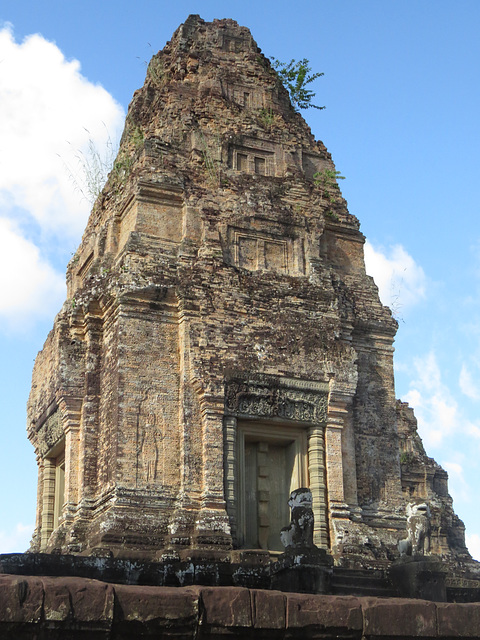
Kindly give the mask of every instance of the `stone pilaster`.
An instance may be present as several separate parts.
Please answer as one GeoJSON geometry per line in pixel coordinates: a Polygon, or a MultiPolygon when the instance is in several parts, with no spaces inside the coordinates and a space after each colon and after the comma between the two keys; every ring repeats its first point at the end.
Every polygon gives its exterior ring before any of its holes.
{"type": "Polygon", "coordinates": [[[54,527],[55,490],[56,469],[55,460],[46,457],[43,462],[43,495],[41,535],[41,550],[45,549],[54,527]]]}
{"type": "Polygon", "coordinates": [[[314,518],[314,543],[318,546],[324,548],[328,548],[328,529],[326,499],[325,464],[325,431],[323,427],[319,426],[309,427],[308,434],[308,464],[310,483],[310,489],[312,493],[314,518]]]}

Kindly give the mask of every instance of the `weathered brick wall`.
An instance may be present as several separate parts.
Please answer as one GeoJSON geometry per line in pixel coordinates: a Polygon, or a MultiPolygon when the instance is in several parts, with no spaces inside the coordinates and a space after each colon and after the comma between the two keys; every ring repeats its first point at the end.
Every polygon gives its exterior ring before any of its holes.
{"type": "MultiPolygon", "coordinates": [[[[35,365],[29,408],[29,435],[39,457],[39,505],[33,549],[77,553],[138,554],[154,558],[171,546],[228,550],[241,544],[236,536],[241,472],[234,451],[243,420],[298,429],[310,443],[310,480],[316,491],[317,540],[338,558],[349,555],[359,562],[388,563],[395,557],[398,539],[404,535],[407,495],[402,477],[393,376],[393,341],[397,325],[389,310],[381,304],[375,284],[364,272],[363,237],[336,185],[315,183],[315,172],[336,171],[330,155],[291,106],[287,92],[247,29],[230,20],[206,23],[193,15],[151,61],[144,87],[135,93],[129,109],[117,163],[93,209],[82,242],[67,271],[68,298],[35,365]],[[57,523],[53,522],[53,474],[60,448],[65,447],[65,504],[57,523]],[[227,411],[226,388],[235,379],[243,388],[244,402],[227,411]],[[51,469],[48,483],[43,482],[44,465],[51,469]],[[316,400],[304,390],[316,390],[316,400]]],[[[445,555],[464,553],[459,526],[441,548],[445,555]]],[[[268,486],[262,497],[268,503],[268,486]]]]}

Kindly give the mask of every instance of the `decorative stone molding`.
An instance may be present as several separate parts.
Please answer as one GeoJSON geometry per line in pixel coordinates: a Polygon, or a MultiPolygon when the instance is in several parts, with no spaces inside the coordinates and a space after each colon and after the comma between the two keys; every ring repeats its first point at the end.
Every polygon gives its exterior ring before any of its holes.
{"type": "Polygon", "coordinates": [[[38,431],[39,452],[42,457],[46,455],[61,439],[64,435],[64,432],[61,419],[60,412],[57,410],[48,417],[38,431]]]}
{"type": "Polygon", "coordinates": [[[273,225],[267,230],[259,231],[251,225],[240,228],[228,226],[227,231],[227,243],[228,249],[225,253],[225,259],[231,264],[250,271],[267,271],[298,276],[305,274],[305,259],[304,242],[301,229],[297,237],[286,237],[284,232],[273,225]]]}
{"type": "Polygon", "coordinates": [[[283,378],[276,376],[263,375],[246,379],[231,379],[226,383],[225,404],[225,413],[232,416],[262,418],[276,418],[312,424],[325,424],[327,417],[328,384],[320,382],[283,378]]]}
{"type": "Polygon", "coordinates": [[[56,464],[54,459],[46,458],[44,462],[43,477],[43,490],[42,513],[41,538],[41,548],[43,551],[46,547],[50,536],[53,530],[54,526],[55,489],[56,473],[56,464]]]}

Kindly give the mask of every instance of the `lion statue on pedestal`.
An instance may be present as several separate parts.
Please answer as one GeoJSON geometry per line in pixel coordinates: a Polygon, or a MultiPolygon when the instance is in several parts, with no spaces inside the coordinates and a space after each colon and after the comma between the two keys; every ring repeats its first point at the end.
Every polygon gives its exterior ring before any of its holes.
{"type": "Polygon", "coordinates": [[[407,537],[398,543],[398,549],[401,556],[427,555],[430,551],[430,535],[431,531],[430,524],[430,518],[431,516],[429,507],[426,502],[419,503],[409,502],[406,507],[407,523],[407,537]]]}

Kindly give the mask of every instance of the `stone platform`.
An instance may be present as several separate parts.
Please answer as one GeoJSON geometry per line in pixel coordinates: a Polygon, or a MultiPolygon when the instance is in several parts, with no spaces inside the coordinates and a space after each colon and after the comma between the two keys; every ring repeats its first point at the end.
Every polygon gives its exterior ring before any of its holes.
{"type": "Polygon", "coordinates": [[[182,554],[168,552],[159,562],[151,562],[144,559],[64,555],[60,554],[24,553],[0,555],[0,575],[25,576],[26,580],[36,578],[92,579],[105,583],[135,586],[176,588],[197,587],[227,587],[324,595],[384,598],[408,598],[441,602],[480,603],[480,579],[465,569],[459,572],[452,571],[439,557],[409,557],[382,567],[363,569],[333,566],[330,558],[310,558],[308,554],[282,554],[274,559],[266,551],[237,551],[221,554],[210,551],[191,550],[182,554]]]}
{"type": "Polygon", "coordinates": [[[227,637],[272,639],[297,638],[304,640],[315,638],[331,639],[336,638],[362,639],[465,638],[478,639],[480,627],[480,603],[466,604],[439,603],[399,598],[359,598],[351,596],[310,595],[234,587],[162,587],[113,584],[85,578],[67,577],[43,577],[0,575],[0,635],[1,639],[62,638],[88,638],[92,640],[124,640],[132,638],[190,638],[198,640],[227,637]]]}

